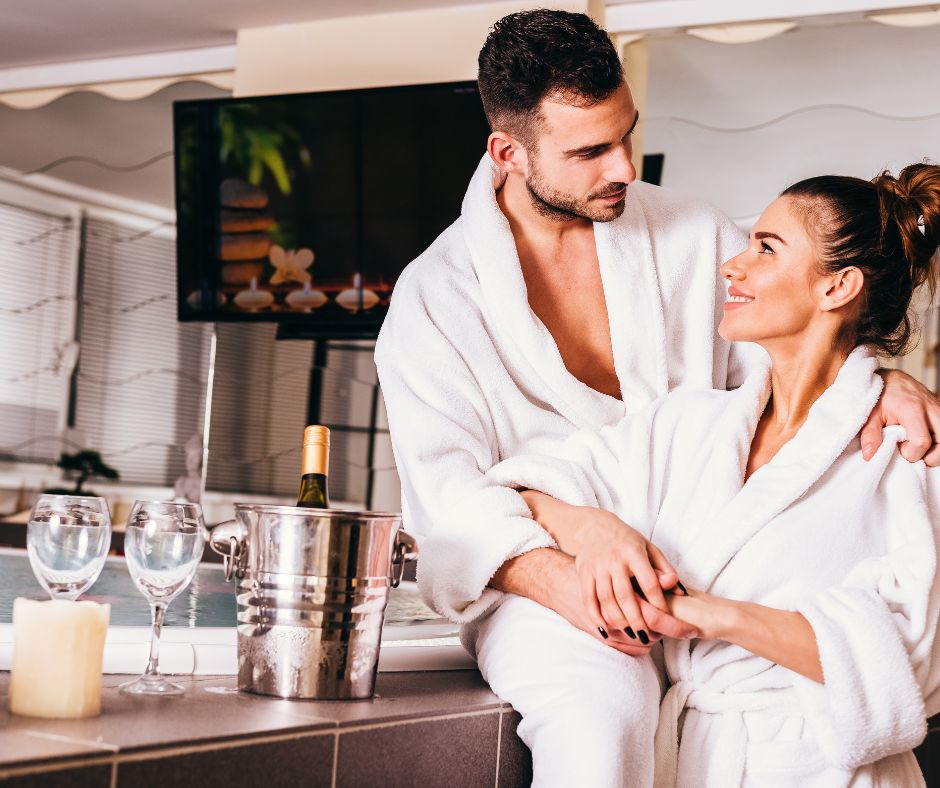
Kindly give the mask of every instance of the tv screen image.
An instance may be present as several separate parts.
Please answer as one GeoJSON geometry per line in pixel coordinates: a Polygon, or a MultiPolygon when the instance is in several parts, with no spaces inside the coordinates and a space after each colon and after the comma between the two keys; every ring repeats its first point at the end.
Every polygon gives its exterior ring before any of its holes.
{"type": "Polygon", "coordinates": [[[458,216],[466,186],[485,149],[489,132],[475,82],[469,82],[174,103],[176,170],[178,313],[180,321],[278,321],[289,324],[297,336],[348,338],[376,336],[399,274],[458,216]]]}

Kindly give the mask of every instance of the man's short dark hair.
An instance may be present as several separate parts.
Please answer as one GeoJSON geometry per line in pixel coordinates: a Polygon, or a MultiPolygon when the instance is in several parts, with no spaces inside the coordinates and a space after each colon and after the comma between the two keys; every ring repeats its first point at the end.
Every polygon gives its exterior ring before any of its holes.
{"type": "Polygon", "coordinates": [[[588,15],[557,10],[540,9],[507,15],[494,24],[479,54],[478,84],[486,115],[492,130],[502,130],[517,136],[526,144],[533,144],[532,131],[540,119],[539,106],[543,98],[550,97],[580,106],[590,106],[607,98],[624,83],[622,64],[608,35],[588,15]]]}

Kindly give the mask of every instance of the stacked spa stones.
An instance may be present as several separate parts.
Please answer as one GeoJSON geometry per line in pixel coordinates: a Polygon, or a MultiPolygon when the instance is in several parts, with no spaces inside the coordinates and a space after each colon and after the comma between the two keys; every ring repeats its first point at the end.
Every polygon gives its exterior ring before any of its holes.
{"type": "Polygon", "coordinates": [[[220,189],[220,227],[221,231],[219,257],[222,262],[221,280],[226,287],[241,286],[259,282],[273,241],[267,232],[275,223],[274,218],[264,212],[270,200],[265,192],[237,178],[228,178],[222,182],[220,189]]]}

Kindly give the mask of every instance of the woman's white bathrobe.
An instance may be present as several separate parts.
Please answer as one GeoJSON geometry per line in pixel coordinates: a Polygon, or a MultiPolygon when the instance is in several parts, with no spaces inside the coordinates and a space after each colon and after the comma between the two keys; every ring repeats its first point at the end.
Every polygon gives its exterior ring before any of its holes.
{"type": "Polygon", "coordinates": [[[770,372],[755,372],[734,392],[676,392],[614,427],[574,436],[550,460],[519,456],[492,469],[490,480],[540,489],[561,499],[610,509],[651,538],[675,564],[684,583],[716,595],[803,613],[815,632],[826,683],[819,684],[731,644],[717,641],[669,641],[664,650],[671,685],[663,702],[656,739],[657,785],[726,788],[741,785],[768,787],[909,786],[924,784],[911,749],[926,736],[925,717],[940,712],[940,662],[936,640],[940,613],[940,589],[937,582],[940,470],[906,462],[896,449],[904,434],[900,426],[885,429],[885,441],[872,461],[863,461],[857,436],[883,386],[872,355],[860,347],[849,357],[832,386],[817,400],[799,433],[742,485],[753,434],[770,395],[770,372]],[[678,721],[684,710],[677,754],[678,721]]]}
{"type": "Polygon", "coordinates": [[[717,266],[745,248],[746,238],[728,219],[702,202],[643,183],[630,184],[624,214],[614,221],[593,225],[622,401],[593,390],[568,373],[550,333],[531,310],[513,236],[496,200],[493,164],[484,156],[469,186],[460,217],[401,275],[374,351],[402,490],[404,525],[420,539],[418,583],[431,606],[454,621],[467,622],[476,618],[502,595],[485,586],[504,560],[554,543],[533,520],[520,495],[488,481],[484,473],[502,459],[519,453],[545,451],[577,430],[612,424],[675,387],[720,388],[741,383],[749,358],[716,335],[726,293],[717,266]]]}

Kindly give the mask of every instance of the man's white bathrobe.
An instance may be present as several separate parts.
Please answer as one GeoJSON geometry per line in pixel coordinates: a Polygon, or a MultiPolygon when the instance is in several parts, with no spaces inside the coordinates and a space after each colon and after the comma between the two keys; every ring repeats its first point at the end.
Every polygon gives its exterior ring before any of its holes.
{"type": "Polygon", "coordinates": [[[940,614],[940,588],[937,571],[940,518],[940,470],[906,462],[897,450],[903,428],[887,428],[883,445],[870,463],[863,460],[857,435],[881,393],[876,360],[864,347],[854,350],[835,381],[814,404],[804,425],[773,459],[742,484],[754,431],[770,395],[769,371],[754,372],[736,392],[675,392],[614,427],[574,436],[547,459],[519,456],[494,467],[490,480],[539,489],[571,503],[607,507],[650,538],[672,560],[685,584],[720,596],[803,613],[816,634],[825,681],[822,685],[729,643],[714,641],[668,641],[664,650],[671,687],[663,701],[656,740],[657,786],[792,786],[811,787],[924,785],[911,749],[925,738],[925,718],[940,711],[940,652],[936,641],[940,614]],[[684,711],[679,748],[678,721],[684,711]]]}
{"type": "Polygon", "coordinates": [[[535,785],[646,786],[652,782],[652,739],[656,722],[648,707],[659,698],[658,678],[648,659],[635,660],[610,649],[537,604],[486,587],[503,561],[554,542],[534,520],[520,495],[485,478],[487,469],[519,452],[546,452],[577,430],[612,424],[675,387],[719,388],[740,383],[747,360],[716,334],[726,293],[717,266],[745,248],[746,237],[727,219],[699,201],[642,183],[630,184],[622,217],[593,226],[622,401],[593,390],[568,373],[551,334],[531,310],[513,236],[496,200],[495,170],[485,155],[469,185],[460,216],[400,277],[375,352],[402,489],[404,525],[420,539],[418,583],[430,605],[448,618],[465,624],[463,638],[493,690],[524,716],[517,732],[533,751],[535,785]]]}
{"type": "Polygon", "coordinates": [[[504,560],[553,542],[531,518],[528,507],[517,493],[487,482],[484,473],[503,458],[552,446],[577,430],[609,425],[676,387],[722,388],[742,382],[747,362],[731,356],[730,345],[716,334],[727,290],[718,275],[718,265],[743,250],[747,239],[730,221],[703,203],[640,182],[629,185],[624,214],[616,220],[593,225],[609,320],[615,366],[622,390],[622,401],[593,390],[567,372],[552,336],[530,308],[513,237],[495,197],[496,170],[485,155],[470,183],[459,218],[399,278],[375,353],[402,490],[404,521],[420,540],[419,584],[432,607],[456,622],[472,621],[501,596],[486,584],[504,560]]]}

